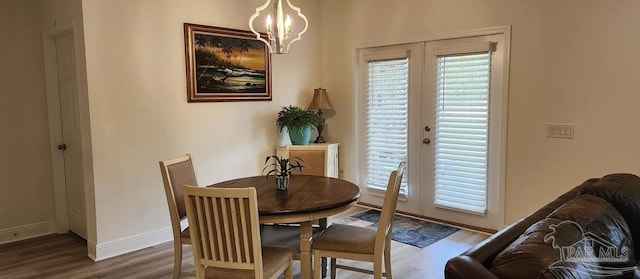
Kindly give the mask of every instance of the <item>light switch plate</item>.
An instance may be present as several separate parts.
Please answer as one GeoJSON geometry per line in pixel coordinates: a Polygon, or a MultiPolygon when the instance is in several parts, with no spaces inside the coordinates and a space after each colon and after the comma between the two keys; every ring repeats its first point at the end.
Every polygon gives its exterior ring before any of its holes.
{"type": "Polygon", "coordinates": [[[548,123],[546,126],[546,137],[551,138],[558,138],[573,139],[574,137],[574,124],[564,124],[552,123],[548,123]]]}

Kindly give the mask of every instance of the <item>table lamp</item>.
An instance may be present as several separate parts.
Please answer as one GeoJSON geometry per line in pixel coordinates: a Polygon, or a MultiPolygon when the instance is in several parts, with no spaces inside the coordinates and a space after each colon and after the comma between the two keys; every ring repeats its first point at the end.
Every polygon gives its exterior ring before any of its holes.
{"type": "Polygon", "coordinates": [[[322,119],[322,121],[317,127],[318,132],[318,136],[314,143],[327,143],[322,135],[325,123],[325,118],[323,117],[322,110],[333,110],[333,108],[329,101],[326,91],[327,90],[322,88],[318,88],[314,90],[314,95],[312,100],[307,109],[317,109],[319,114],[322,119]]]}

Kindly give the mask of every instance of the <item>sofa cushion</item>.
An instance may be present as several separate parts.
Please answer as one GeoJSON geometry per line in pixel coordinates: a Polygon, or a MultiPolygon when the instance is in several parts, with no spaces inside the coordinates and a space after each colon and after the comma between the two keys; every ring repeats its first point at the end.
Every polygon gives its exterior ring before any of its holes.
{"type": "MultiPolygon", "coordinates": [[[[547,218],[552,218],[562,220],[569,220],[568,225],[578,226],[581,231],[584,240],[588,240],[598,260],[597,261],[601,266],[610,267],[627,267],[636,265],[633,247],[634,243],[632,239],[632,234],[626,221],[614,207],[606,201],[598,197],[591,195],[582,195],[568,202],[550,214],[547,218]],[[610,260],[604,259],[608,255],[614,258],[610,260]]],[[[556,231],[553,235],[556,241],[561,247],[566,247],[568,243],[558,243],[559,234],[562,234],[561,227],[556,227],[556,231]]]]}
{"type": "Polygon", "coordinates": [[[636,264],[632,248],[633,244],[630,231],[625,221],[611,204],[600,198],[590,195],[580,195],[561,206],[546,217],[531,226],[516,240],[512,243],[496,257],[491,266],[490,271],[500,278],[590,278],[595,277],[608,267],[632,269],[636,264]],[[592,260],[607,255],[612,256],[611,262],[604,262],[600,260],[592,260]]]}
{"type": "Polygon", "coordinates": [[[630,174],[611,174],[603,177],[591,185],[587,185],[583,188],[582,193],[597,196],[606,200],[614,206],[627,223],[632,233],[633,242],[637,244],[634,251],[636,255],[640,255],[640,177],[630,174]]]}

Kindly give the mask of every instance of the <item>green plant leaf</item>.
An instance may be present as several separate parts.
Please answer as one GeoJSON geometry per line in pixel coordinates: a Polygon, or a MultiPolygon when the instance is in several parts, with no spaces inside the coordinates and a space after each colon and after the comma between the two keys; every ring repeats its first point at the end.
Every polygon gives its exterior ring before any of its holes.
{"type": "Polygon", "coordinates": [[[280,158],[275,155],[267,156],[265,160],[265,165],[262,171],[263,175],[267,177],[271,175],[280,176],[286,176],[291,174],[292,170],[298,169],[302,174],[302,169],[304,166],[300,163],[304,161],[300,157],[284,158],[280,158]],[[263,173],[269,168],[272,168],[265,174],[263,173]],[[269,163],[269,161],[273,161],[273,163],[269,163]]]}
{"type": "Polygon", "coordinates": [[[276,122],[278,128],[281,132],[283,127],[287,126],[290,130],[297,129],[301,130],[306,127],[314,128],[325,120],[316,112],[308,109],[296,106],[290,105],[282,108],[278,115],[276,122]]]}

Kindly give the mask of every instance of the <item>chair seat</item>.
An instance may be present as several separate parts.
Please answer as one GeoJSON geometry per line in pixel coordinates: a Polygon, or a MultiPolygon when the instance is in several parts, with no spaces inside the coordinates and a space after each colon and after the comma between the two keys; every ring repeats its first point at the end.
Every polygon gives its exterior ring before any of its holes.
{"type": "Polygon", "coordinates": [[[332,224],[313,241],[313,249],[341,252],[346,252],[364,254],[374,254],[376,230],[368,228],[341,224],[332,224]]]}
{"type": "MultiPolygon", "coordinates": [[[[288,265],[289,260],[293,257],[294,250],[278,247],[264,247],[263,245],[262,250],[263,266],[264,278],[270,278],[274,276],[280,267],[288,265]]],[[[205,271],[205,277],[212,279],[239,279],[254,278],[254,270],[249,270],[243,271],[243,270],[208,267],[205,271]]]]}

